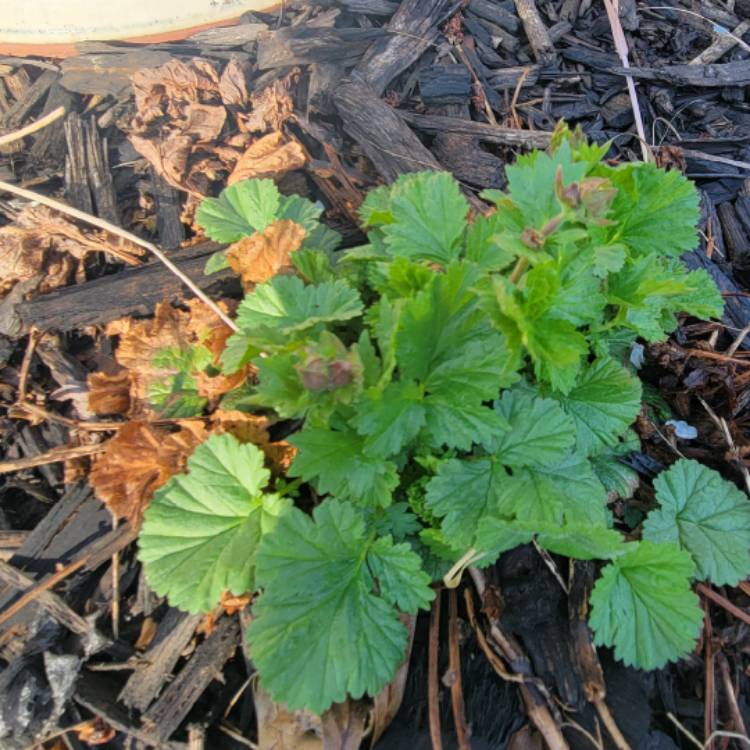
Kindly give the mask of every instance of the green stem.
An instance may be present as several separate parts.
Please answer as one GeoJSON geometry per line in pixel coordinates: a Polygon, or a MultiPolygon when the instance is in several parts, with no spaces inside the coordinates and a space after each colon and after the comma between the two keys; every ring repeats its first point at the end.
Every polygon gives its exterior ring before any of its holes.
{"type": "Polygon", "coordinates": [[[528,259],[525,257],[520,257],[517,261],[509,278],[509,281],[515,284],[517,284],[520,278],[528,267],[529,263],[528,259]]]}

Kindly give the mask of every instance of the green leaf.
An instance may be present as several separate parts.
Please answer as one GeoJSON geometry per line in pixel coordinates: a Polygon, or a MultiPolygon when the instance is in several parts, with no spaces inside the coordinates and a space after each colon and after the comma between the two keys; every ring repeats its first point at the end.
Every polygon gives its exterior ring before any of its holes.
{"type": "Polygon", "coordinates": [[[172,605],[193,613],[209,611],[218,604],[224,590],[239,594],[254,590],[256,549],[262,536],[270,531],[292,502],[262,491],[271,477],[264,465],[264,454],[255,445],[239,443],[231,434],[211,435],[187,461],[188,473],[174,476],[156,492],[145,514],[139,540],[139,554],[149,585],[158,595],[166,595],[172,605]]]}
{"type": "Polygon", "coordinates": [[[425,439],[430,446],[436,449],[445,446],[465,451],[469,451],[474,443],[489,447],[495,444],[501,431],[507,424],[501,415],[492,409],[462,396],[461,391],[451,394],[447,393],[427,395],[424,400],[425,418],[425,439]]]}
{"type": "Polygon", "coordinates": [[[207,198],[203,200],[196,214],[196,222],[212,240],[224,243],[235,242],[246,236],[262,231],[277,218],[280,205],[280,195],[274,182],[269,179],[252,179],[238,182],[222,190],[218,198],[207,198]]]}
{"type": "Polygon", "coordinates": [[[451,459],[440,464],[437,474],[427,484],[426,506],[436,516],[442,519],[441,526],[443,533],[452,546],[465,549],[473,545],[476,532],[488,518],[499,515],[498,510],[503,488],[509,477],[504,467],[491,457],[468,460],[451,459]]]}
{"type": "Polygon", "coordinates": [[[542,466],[559,462],[573,445],[575,440],[574,422],[555,401],[543,398],[533,393],[519,389],[505,391],[501,399],[496,403],[495,408],[508,425],[501,432],[494,450],[496,456],[505,466],[518,467],[538,465],[542,466]]]}
{"type": "Polygon", "coordinates": [[[476,548],[482,552],[486,552],[488,558],[496,558],[503,552],[530,541],[535,537],[538,545],[550,552],[575,559],[610,559],[624,552],[624,540],[618,532],[606,528],[583,524],[568,523],[561,525],[549,522],[537,521],[532,523],[515,520],[488,518],[483,522],[478,531],[475,543],[476,548]]]}
{"type": "Polygon", "coordinates": [[[318,492],[329,493],[343,500],[349,500],[358,505],[387,507],[391,502],[392,494],[399,481],[395,464],[366,454],[364,450],[365,439],[353,432],[342,432],[306,425],[303,430],[291,436],[288,441],[297,448],[298,452],[289,470],[289,475],[302,478],[306,481],[316,480],[318,492]]]}
{"type": "Polygon", "coordinates": [[[607,176],[619,190],[612,207],[612,214],[617,223],[617,239],[635,253],[678,256],[697,247],[698,195],[694,185],[677,170],[666,171],[650,163],[629,163],[611,171],[607,176]]]}
{"type": "Polygon", "coordinates": [[[465,255],[466,259],[477,264],[484,271],[500,271],[507,267],[514,259],[514,254],[503,248],[495,241],[495,236],[501,234],[503,229],[501,217],[496,213],[489,216],[478,216],[468,228],[466,234],[465,255]]]}
{"type": "Polygon", "coordinates": [[[367,558],[367,562],[372,574],[379,584],[379,592],[384,599],[404,612],[415,613],[421,608],[427,608],[434,595],[429,587],[430,581],[429,576],[422,570],[419,556],[414,553],[408,543],[394,544],[390,535],[378,539],[371,545],[367,558]]]}
{"type": "Polygon", "coordinates": [[[221,250],[213,253],[206,262],[204,269],[204,275],[210,275],[230,267],[229,263],[223,250],[221,250]]]}
{"type": "Polygon", "coordinates": [[[460,249],[458,241],[465,229],[468,204],[461,194],[456,180],[448,172],[423,172],[401,176],[394,184],[391,193],[390,209],[393,221],[382,226],[386,244],[393,255],[447,265],[452,260],[457,259],[460,249]]]}
{"type": "Polygon", "coordinates": [[[254,291],[246,296],[238,311],[237,323],[242,330],[250,332],[258,328],[268,328],[287,334],[307,329],[319,323],[347,320],[362,314],[362,303],[357,292],[341,281],[337,281],[305,286],[301,279],[295,276],[279,275],[256,287],[254,291]]]}
{"type": "Polygon", "coordinates": [[[614,446],[622,434],[635,419],[639,412],[641,404],[641,383],[629,374],[627,370],[610,359],[601,359],[584,367],[575,385],[567,395],[551,394],[574,421],[576,433],[576,450],[586,456],[605,446],[614,446]]]}
{"type": "Polygon", "coordinates": [[[373,696],[390,681],[406,652],[408,635],[393,603],[413,614],[433,598],[428,577],[420,569],[419,557],[404,544],[394,545],[388,537],[375,540],[367,536],[363,520],[351,505],[328,499],[314,510],[312,519],[295,508],[283,517],[273,533],[264,539],[258,555],[257,569],[258,583],[266,589],[253,607],[254,619],[248,631],[252,657],[261,675],[261,684],[275,700],[293,709],[304,708],[321,715],[333,702],[343,702],[348,695],[356,699],[367,693],[373,696]]]}
{"type": "Polygon", "coordinates": [[[673,542],[692,555],[696,568],[696,575],[699,580],[708,580],[718,585],[733,585],[750,574],[750,501],[745,494],[714,471],[695,461],[682,459],[655,478],[654,485],[660,508],[649,513],[643,529],[644,538],[657,542],[673,542]]]}
{"type": "Polygon", "coordinates": [[[425,421],[422,390],[417,384],[406,381],[390,383],[382,393],[370,391],[360,404],[353,423],[360,435],[366,436],[365,451],[374,456],[389,457],[397,454],[417,436],[425,421]]]}
{"type": "Polygon", "coordinates": [[[392,223],[393,221],[393,215],[391,211],[391,198],[392,186],[380,186],[370,190],[359,208],[359,214],[362,224],[366,227],[376,227],[392,223]]]}
{"type": "Polygon", "coordinates": [[[631,549],[605,567],[590,596],[591,612],[589,623],[594,633],[595,644],[614,647],[615,656],[627,665],[648,670],[659,668],[688,654],[694,647],[703,622],[703,614],[697,595],[690,589],[690,579],[694,571],[693,564],[689,554],[672,544],[645,541],[637,544],[628,545],[631,549]]]}

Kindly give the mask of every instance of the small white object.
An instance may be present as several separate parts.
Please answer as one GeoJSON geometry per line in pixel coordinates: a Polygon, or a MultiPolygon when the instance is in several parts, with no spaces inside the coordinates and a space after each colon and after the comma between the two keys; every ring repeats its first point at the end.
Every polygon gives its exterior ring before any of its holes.
{"type": "Polygon", "coordinates": [[[644,363],[645,355],[645,349],[643,345],[638,343],[634,343],[631,348],[629,358],[630,362],[636,370],[640,369],[644,363]]]}
{"type": "Polygon", "coordinates": [[[695,439],[698,435],[697,429],[686,422],[682,420],[668,420],[665,424],[673,427],[676,437],[682,440],[690,440],[695,439]]]}

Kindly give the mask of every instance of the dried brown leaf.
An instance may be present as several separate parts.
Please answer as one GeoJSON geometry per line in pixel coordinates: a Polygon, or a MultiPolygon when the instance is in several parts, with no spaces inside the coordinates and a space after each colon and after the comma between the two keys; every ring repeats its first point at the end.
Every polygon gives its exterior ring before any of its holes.
{"type": "Polygon", "coordinates": [[[300,143],[295,140],[286,141],[283,135],[279,132],[274,132],[262,137],[253,143],[240,158],[228,178],[229,185],[241,180],[270,176],[279,176],[285,172],[303,167],[306,162],[305,152],[300,143]]]}
{"type": "Polygon", "coordinates": [[[91,412],[99,416],[112,415],[126,415],[130,411],[131,403],[130,397],[131,381],[129,371],[124,369],[112,375],[102,372],[90,373],[87,379],[89,388],[88,397],[89,408],[91,412]]]}
{"type": "Polygon", "coordinates": [[[263,450],[273,471],[278,475],[285,474],[296,454],[296,448],[286,441],[271,442],[268,430],[275,422],[267,416],[232,410],[216,410],[211,418],[212,423],[211,432],[228,433],[234,436],[242,443],[253,443],[263,450]]]}
{"type": "Polygon", "coordinates": [[[142,515],[155,491],[173,475],[184,470],[187,459],[197,445],[205,439],[206,431],[200,421],[184,425],[175,433],[142,421],[134,420],[124,424],[116,436],[109,441],[103,453],[96,458],[90,477],[90,482],[97,497],[104,502],[116,517],[129,520],[133,526],[139,527],[142,515]]]}
{"type": "Polygon", "coordinates": [[[259,92],[250,94],[250,102],[253,110],[248,114],[238,115],[238,123],[245,131],[254,132],[280,131],[283,124],[293,115],[294,105],[289,92],[299,76],[296,69],[282,79],[277,80],[259,92]]]}
{"type": "Polygon", "coordinates": [[[0,228],[0,298],[8,293],[16,283],[29,280],[39,273],[43,273],[37,290],[43,293],[68,284],[85,280],[84,262],[90,253],[96,251],[105,251],[131,264],[136,264],[145,251],[141,248],[113,237],[105,232],[85,233],[66,217],[45,206],[37,205],[26,205],[18,214],[12,223],[0,228]]]}
{"type": "Polygon", "coordinates": [[[249,96],[247,81],[249,73],[249,65],[245,62],[241,62],[237,57],[232,57],[222,73],[219,82],[219,92],[224,105],[244,108],[246,106],[249,96]]]}
{"type": "Polygon", "coordinates": [[[304,228],[290,220],[281,220],[271,224],[262,232],[258,232],[235,243],[225,253],[230,266],[240,276],[244,289],[252,289],[254,285],[266,281],[279,273],[292,271],[291,256],[302,244],[306,235],[304,228]]]}

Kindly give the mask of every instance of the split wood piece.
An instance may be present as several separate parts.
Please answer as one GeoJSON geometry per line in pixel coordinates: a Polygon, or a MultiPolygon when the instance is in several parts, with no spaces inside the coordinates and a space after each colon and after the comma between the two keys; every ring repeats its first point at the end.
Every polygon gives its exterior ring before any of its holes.
{"type": "Polygon", "coordinates": [[[457,598],[457,591],[451,588],[448,592],[449,600],[449,615],[448,626],[449,648],[449,666],[451,674],[450,689],[456,739],[458,750],[471,750],[469,740],[470,734],[465,715],[461,671],[457,598]]]}
{"type": "Polygon", "coordinates": [[[362,82],[349,79],[340,83],[333,95],[334,103],[343,122],[344,130],[357,142],[387,183],[393,181],[401,174],[424,170],[441,170],[441,165],[410,129],[396,111],[378,97],[371,87],[362,82]]]}
{"type": "Polygon", "coordinates": [[[131,675],[118,697],[126,706],[144,711],[151,705],[170,678],[173,670],[201,620],[202,615],[190,615],[171,607],[160,623],[153,641],[143,655],[143,665],[138,667],[131,675]]]}
{"type": "MultiPolygon", "coordinates": [[[[485,599],[489,593],[484,574],[476,568],[468,568],[473,580],[489,623],[489,640],[507,662],[512,671],[508,676],[504,668],[488,656],[491,664],[503,678],[518,682],[521,695],[530,721],[543,737],[550,750],[569,750],[568,745],[548,706],[547,701],[539,686],[539,680],[535,678],[528,658],[512,638],[504,633],[497,618],[491,614],[495,606],[485,599]]],[[[466,596],[468,605],[471,594],[467,591],[466,596]]],[[[470,605],[471,616],[474,605],[470,605]]]]}
{"type": "Polygon", "coordinates": [[[143,748],[159,748],[159,750],[187,750],[186,743],[162,740],[145,729],[134,725],[128,711],[118,702],[117,693],[117,685],[108,674],[89,671],[83,671],[76,686],[76,692],[74,698],[76,702],[103,719],[114,728],[125,735],[143,743],[143,748]]]}
{"type": "Polygon", "coordinates": [[[257,65],[260,70],[310,64],[318,62],[337,62],[351,66],[359,60],[374,40],[385,35],[384,29],[333,28],[320,28],[301,25],[300,26],[284,27],[271,32],[264,32],[259,35],[257,43],[257,65]]]}
{"type": "Polygon", "coordinates": [[[455,0],[403,0],[387,25],[388,36],[373,43],[367,50],[353,71],[353,77],[358,78],[368,83],[378,96],[382,94],[390,82],[399,74],[420,58],[438,36],[438,24],[451,15],[462,3],[455,0]]]}
{"type": "Polygon", "coordinates": [[[698,65],[714,63],[740,43],[747,51],[748,47],[741,39],[750,29],[750,20],[744,20],[733,29],[731,33],[719,33],[713,43],[697,56],[690,60],[689,64],[698,65]]]}
{"type": "Polygon", "coordinates": [[[86,139],[81,118],[77,112],[71,112],[67,117],[64,124],[64,132],[67,148],[64,171],[65,198],[72,206],[89,213],[94,213],[93,201],[89,187],[86,154],[86,139]]]}
{"type": "Polygon", "coordinates": [[[443,750],[440,712],[438,663],[439,659],[440,623],[442,589],[438,588],[431,609],[428,642],[428,684],[427,688],[428,703],[429,728],[432,745],[432,750],[443,750]]]}
{"type": "Polygon", "coordinates": [[[72,459],[93,455],[104,450],[105,444],[97,444],[93,445],[61,446],[52,449],[42,454],[19,459],[4,461],[0,462],[0,474],[4,474],[65,461],[72,459]]]}
{"type": "Polygon", "coordinates": [[[231,657],[239,644],[241,636],[237,618],[225,616],[217,623],[213,632],[198,647],[186,665],[143,717],[143,724],[147,731],[161,741],[166,742],[187,715],[189,711],[211,682],[221,671],[224,665],[231,657]]]}
{"type": "Polygon", "coordinates": [[[505,8],[499,3],[488,0],[470,0],[469,5],[469,10],[481,18],[499,26],[504,30],[510,34],[517,35],[520,29],[520,23],[518,17],[505,8]]]}
{"type": "Polygon", "coordinates": [[[180,194],[161,176],[154,169],[150,169],[151,194],[154,201],[154,208],[157,220],[157,233],[161,247],[167,250],[174,250],[178,248],[185,238],[185,231],[181,219],[181,207],[180,194]]]}
{"type": "MultiPolygon", "coordinates": [[[[33,165],[48,163],[61,167],[64,160],[66,146],[64,128],[64,118],[43,128],[34,138],[29,153],[29,163],[33,165]]],[[[59,80],[50,89],[41,113],[43,115],[50,115],[62,107],[65,112],[69,112],[74,107],[75,97],[60,85],[59,80]]]]}
{"type": "Polygon", "coordinates": [[[431,133],[454,133],[473,137],[482,142],[533,149],[534,148],[545,148],[549,145],[552,134],[548,132],[506,128],[485,123],[444,116],[426,115],[403,111],[398,111],[396,115],[416,128],[431,133]]]}
{"type": "MultiPolygon", "coordinates": [[[[71,609],[61,597],[48,589],[66,576],[59,574],[51,577],[40,584],[8,563],[0,560],[0,582],[19,591],[25,591],[24,595],[9,607],[0,611],[0,625],[4,626],[12,618],[27,604],[32,602],[41,607],[57,622],[78,635],[90,635],[94,629],[91,623],[71,609]]],[[[76,567],[69,566],[63,571],[68,575],[81,567],[85,561],[80,561],[76,567]]]]}
{"type": "Polygon", "coordinates": [[[657,68],[633,67],[612,67],[609,72],[624,76],[630,75],[634,78],[663,81],[676,86],[683,86],[713,88],[721,88],[729,86],[746,86],[750,84],[750,60],[743,60],[734,62],[701,65],[685,64],[668,65],[657,68]]]}
{"type": "MultiPolygon", "coordinates": [[[[109,275],[78,285],[64,288],[19,304],[16,308],[25,329],[33,325],[45,330],[54,329],[66,331],[91,325],[98,325],[126,315],[147,315],[152,313],[156,304],[165,299],[177,300],[189,294],[179,279],[160,263],[152,263],[109,275]]],[[[191,277],[203,291],[212,292],[220,288],[228,293],[239,293],[239,283],[231,270],[226,270],[207,276],[202,273],[207,259],[222,246],[208,242],[168,254],[182,272],[191,277]]]]}
{"type": "MultiPolygon", "coordinates": [[[[683,260],[690,270],[701,268],[706,270],[722,292],[724,299],[724,311],[722,317],[722,322],[729,327],[738,331],[744,328],[750,318],[750,298],[746,297],[746,292],[735,284],[731,277],[716,263],[707,257],[701,249],[684,255],[683,260]]],[[[750,349],[750,343],[745,339],[739,346],[744,350],[750,349]]]]}
{"type": "Polygon", "coordinates": [[[22,97],[16,101],[0,119],[0,128],[14,129],[20,127],[24,121],[42,101],[48,95],[49,89],[59,80],[59,73],[49,70],[44,70],[40,75],[24,92],[22,97]]]}
{"type": "Polygon", "coordinates": [[[535,57],[540,64],[547,65],[552,64],[556,58],[556,52],[548,31],[537,8],[535,0],[515,0],[516,9],[524,27],[525,32],[535,57]]]}
{"type": "Polygon", "coordinates": [[[85,136],[86,164],[89,185],[96,209],[96,215],[114,224],[120,224],[118,207],[109,160],[107,139],[102,137],[96,122],[96,118],[92,116],[83,123],[85,136]]]}
{"type": "Polygon", "coordinates": [[[28,538],[30,532],[26,531],[8,530],[0,530],[0,556],[6,560],[20,548],[28,538]]]}

